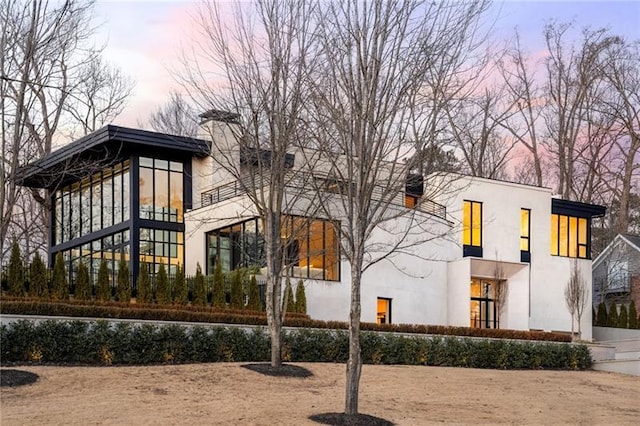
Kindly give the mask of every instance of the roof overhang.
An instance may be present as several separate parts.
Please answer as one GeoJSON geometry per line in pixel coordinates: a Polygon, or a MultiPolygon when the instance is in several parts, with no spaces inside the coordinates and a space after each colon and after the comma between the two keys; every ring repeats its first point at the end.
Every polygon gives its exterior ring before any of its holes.
{"type": "Polygon", "coordinates": [[[552,198],[552,214],[556,214],[587,218],[601,217],[605,215],[606,211],[606,207],[598,205],[566,200],[562,199],[552,198]]]}
{"type": "Polygon", "coordinates": [[[162,151],[168,154],[203,157],[210,154],[210,144],[205,140],[116,126],[108,125],[65,146],[34,162],[24,166],[18,170],[16,180],[19,185],[36,188],[45,188],[50,189],[67,180],[71,180],[91,173],[91,171],[106,167],[123,159],[134,153],[146,151],[155,152],[162,151]]]}

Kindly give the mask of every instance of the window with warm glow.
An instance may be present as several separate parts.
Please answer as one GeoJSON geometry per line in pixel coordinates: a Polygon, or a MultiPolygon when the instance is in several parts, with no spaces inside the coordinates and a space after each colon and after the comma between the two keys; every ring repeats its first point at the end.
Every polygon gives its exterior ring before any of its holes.
{"type": "Polygon", "coordinates": [[[410,208],[414,208],[418,205],[419,197],[417,196],[412,195],[408,194],[405,194],[405,207],[410,208]]]}
{"type": "Polygon", "coordinates": [[[482,203],[474,201],[469,201],[465,200],[463,204],[463,244],[469,246],[482,247],[482,203]]]}
{"type": "Polygon", "coordinates": [[[585,218],[554,214],[551,214],[551,242],[550,251],[551,255],[579,258],[589,258],[590,253],[588,241],[588,232],[589,220],[585,218]]]}
{"type": "Polygon", "coordinates": [[[521,214],[520,237],[520,251],[530,251],[530,209],[521,209],[521,214]]]}
{"type": "Polygon", "coordinates": [[[385,298],[377,298],[377,324],[391,324],[391,299],[385,298]]]}

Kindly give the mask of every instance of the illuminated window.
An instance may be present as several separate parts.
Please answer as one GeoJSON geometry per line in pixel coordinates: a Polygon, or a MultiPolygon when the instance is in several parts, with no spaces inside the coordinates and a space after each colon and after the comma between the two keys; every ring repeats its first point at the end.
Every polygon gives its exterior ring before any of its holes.
{"type": "Polygon", "coordinates": [[[530,262],[530,213],[531,213],[530,209],[525,209],[521,209],[520,234],[520,239],[521,261],[524,262],[530,262]]]}
{"type": "Polygon", "coordinates": [[[139,180],[139,191],[140,219],[183,223],[183,164],[179,162],[140,157],[139,180]]]}
{"type": "Polygon", "coordinates": [[[482,203],[474,201],[469,201],[465,200],[463,204],[463,234],[464,256],[475,256],[482,257],[482,203]]]}
{"type": "Polygon", "coordinates": [[[589,258],[590,252],[588,241],[588,231],[589,219],[563,215],[551,214],[551,242],[550,251],[551,255],[578,258],[589,258]]]}
{"type": "Polygon", "coordinates": [[[472,279],[470,287],[470,327],[475,328],[498,328],[497,313],[494,298],[494,282],[485,280],[472,279]]]}
{"type": "MultiPolygon", "coordinates": [[[[283,216],[281,235],[286,266],[292,277],[339,281],[339,241],[336,228],[330,221],[296,216],[283,216]]],[[[219,259],[223,271],[229,271],[241,267],[255,266],[266,267],[265,241],[262,221],[257,218],[213,231],[207,233],[207,272],[212,273],[219,259]]]]}
{"type": "Polygon", "coordinates": [[[410,208],[414,208],[418,205],[419,197],[417,196],[412,195],[408,194],[405,194],[405,207],[410,208]]]}
{"type": "Polygon", "coordinates": [[[391,299],[387,298],[377,298],[377,324],[391,324],[391,299]]]}

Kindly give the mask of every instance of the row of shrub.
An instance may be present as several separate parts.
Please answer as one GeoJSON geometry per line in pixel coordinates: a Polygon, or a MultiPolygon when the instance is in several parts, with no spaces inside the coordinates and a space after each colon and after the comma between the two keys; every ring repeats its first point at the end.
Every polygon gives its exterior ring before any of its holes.
{"type": "MultiPolygon", "coordinates": [[[[13,362],[29,362],[119,365],[202,362],[265,362],[270,357],[270,342],[265,329],[246,331],[239,328],[140,325],[121,323],[111,325],[105,321],[85,322],[46,321],[38,323],[20,321],[0,327],[0,351],[2,363],[13,362]]],[[[588,369],[592,362],[588,348],[584,345],[471,339],[467,338],[402,336],[363,331],[361,335],[361,347],[363,362],[367,364],[403,364],[505,369],[588,369]]],[[[343,331],[302,329],[283,333],[283,360],[289,362],[345,362],[348,357],[348,334],[343,331]]]]}
{"type": "MultiPolygon", "coordinates": [[[[128,262],[123,259],[119,261],[115,288],[111,284],[110,273],[106,261],[102,259],[97,274],[96,283],[92,280],[88,269],[83,261],[79,261],[73,284],[68,282],[68,274],[61,252],[56,257],[53,270],[49,271],[37,252],[28,268],[23,267],[19,246],[13,243],[9,265],[3,279],[6,284],[9,296],[28,296],[47,299],[68,300],[71,294],[75,300],[89,300],[130,302],[133,295],[140,303],[172,304],[206,306],[210,304],[218,308],[246,309],[257,311],[266,309],[254,274],[260,272],[255,268],[242,268],[224,274],[219,261],[212,276],[204,276],[199,263],[194,277],[186,277],[183,269],[178,264],[174,275],[169,276],[164,265],[160,265],[158,272],[152,277],[149,272],[149,265],[142,263],[135,287],[131,286],[128,262]]],[[[286,281],[283,307],[289,312],[306,313],[306,297],[303,281],[299,281],[294,294],[290,281],[286,281]]]]}
{"type": "MultiPolygon", "coordinates": [[[[195,322],[261,325],[267,325],[266,316],[263,312],[209,308],[190,306],[173,306],[94,302],[72,302],[32,300],[5,297],[0,304],[0,314],[7,315],[11,314],[26,315],[129,319],[161,321],[195,322]]],[[[534,331],[498,329],[488,329],[431,325],[405,324],[379,324],[362,322],[361,330],[403,333],[498,338],[545,341],[570,342],[572,337],[568,334],[534,331]]],[[[284,325],[293,327],[346,330],[349,325],[345,322],[313,320],[303,313],[286,313],[284,325]]]]}
{"type": "Polygon", "coordinates": [[[621,304],[619,308],[617,304],[612,301],[607,309],[607,307],[603,301],[598,305],[597,309],[593,309],[593,326],[623,328],[636,329],[640,329],[640,318],[634,301],[630,302],[628,309],[626,304],[621,304]]]}

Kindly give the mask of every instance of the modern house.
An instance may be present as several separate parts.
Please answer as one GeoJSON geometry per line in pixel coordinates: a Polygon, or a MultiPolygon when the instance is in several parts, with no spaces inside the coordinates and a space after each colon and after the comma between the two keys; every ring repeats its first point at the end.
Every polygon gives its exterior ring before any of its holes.
{"type": "MultiPolygon", "coordinates": [[[[430,324],[570,332],[572,320],[564,301],[564,289],[573,268],[577,268],[591,288],[591,219],[605,214],[605,207],[554,198],[550,189],[466,176],[433,177],[407,176],[405,188],[397,193],[392,226],[382,227],[373,235],[371,249],[397,237],[395,229],[406,229],[419,222],[419,232],[405,234],[416,240],[412,247],[373,265],[363,275],[362,298],[362,320],[372,322],[430,324]],[[446,178],[447,192],[425,196],[427,186],[446,178]]],[[[49,262],[61,251],[73,281],[78,262],[85,261],[95,279],[101,258],[109,261],[112,277],[116,276],[117,260],[123,257],[129,261],[134,281],[142,264],[153,274],[162,263],[172,271],[179,263],[191,275],[199,264],[210,274],[218,261],[226,271],[243,266],[256,266],[264,271],[264,229],[258,213],[240,183],[220,166],[221,157],[247,168],[247,175],[255,178],[254,157],[240,151],[228,127],[236,125],[232,115],[213,111],[202,115],[206,137],[193,139],[109,125],[23,168],[22,185],[48,189],[51,198],[49,262]],[[212,152],[207,138],[221,138],[226,144],[225,152],[212,152]]],[[[308,210],[292,208],[284,217],[281,238],[286,246],[287,270],[292,279],[305,281],[309,316],[316,319],[345,321],[349,314],[350,269],[340,252],[340,224],[320,214],[309,215],[308,210]]],[[[345,183],[333,181],[304,162],[305,152],[288,153],[285,166],[292,174],[303,169],[305,176],[323,180],[327,192],[339,197],[334,188],[345,183]]],[[[582,316],[583,339],[591,339],[591,315],[582,316]]]]}
{"type": "Polygon", "coordinates": [[[603,301],[608,306],[610,302],[625,304],[635,301],[636,306],[640,306],[640,236],[628,234],[618,234],[613,240],[598,256],[593,263],[593,305],[596,306],[603,301]]]}

